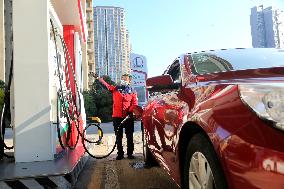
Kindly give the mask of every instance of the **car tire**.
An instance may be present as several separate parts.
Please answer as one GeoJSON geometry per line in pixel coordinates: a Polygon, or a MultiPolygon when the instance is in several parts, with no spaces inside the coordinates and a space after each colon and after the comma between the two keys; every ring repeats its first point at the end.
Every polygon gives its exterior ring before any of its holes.
{"type": "Polygon", "coordinates": [[[158,166],[158,164],[154,157],[153,156],[148,146],[147,139],[144,128],[143,127],[143,123],[141,122],[142,133],[143,149],[143,157],[145,164],[146,167],[149,167],[158,166]]]}
{"type": "Polygon", "coordinates": [[[188,145],[186,154],[184,167],[183,174],[182,188],[187,189],[193,189],[201,187],[199,188],[228,189],[225,177],[220,163],[212,145],[208,138],[207,138],[202,134],[200,133],[193,136],[188,145]],[[197,169],[198,167],[198,171],[194,171],[197,169]]]}

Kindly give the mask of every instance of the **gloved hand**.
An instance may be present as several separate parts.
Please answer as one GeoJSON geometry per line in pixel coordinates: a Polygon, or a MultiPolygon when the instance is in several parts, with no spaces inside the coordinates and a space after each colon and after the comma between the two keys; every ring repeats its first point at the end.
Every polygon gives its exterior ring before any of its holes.
{"type": "Polygon", "coordinates": [[[129,110],[129,112],[131,112],[132,113],[134,118],[137,119],[141,118],[142,116],[143,111],[142,107],[141,107],[137,105],[133,106],[131,106],[129,110]]]}
{"type": "Polygon", "coordinates": [[[126,115],[131,119],[135,119],[135,118],[132,112],[127,112],[126,115]]]}
{"type": "Polygon", "coordinates": [[[104,80],[101,76],[100,78],[97,79],[102,83],[104,82],[104,80]]]}

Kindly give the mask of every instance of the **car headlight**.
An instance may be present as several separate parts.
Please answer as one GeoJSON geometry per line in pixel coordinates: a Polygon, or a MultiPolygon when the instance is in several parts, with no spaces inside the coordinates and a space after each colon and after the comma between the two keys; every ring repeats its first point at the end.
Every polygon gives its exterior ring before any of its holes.
{"type": "Polygon", "coordinates": [[[254,84],[242,85],[242,84],[238,86],[240,94],[242,101],[255,111],[260,118],[272,121],[274,126],[279,129],[284,130],[284,85],[282,84],[254,84]]]}

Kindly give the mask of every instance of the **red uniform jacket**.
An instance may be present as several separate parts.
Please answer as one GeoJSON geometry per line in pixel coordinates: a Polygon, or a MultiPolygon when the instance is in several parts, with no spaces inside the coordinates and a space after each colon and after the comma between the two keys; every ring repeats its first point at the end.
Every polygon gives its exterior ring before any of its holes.
{"type": "Polygon", "coordinates": [[[129,112],[131,106],[136,106],[138,105],[138,101],[137,94],[133,89],[132,87],[128,86],[116,86],[110,85],[107,83],[101,78],[100,77],[99,81],[108,88],[109,91],[112,92],[113,96],[113,112],[112,117],[114,117],[125,118],[129,112]]]}

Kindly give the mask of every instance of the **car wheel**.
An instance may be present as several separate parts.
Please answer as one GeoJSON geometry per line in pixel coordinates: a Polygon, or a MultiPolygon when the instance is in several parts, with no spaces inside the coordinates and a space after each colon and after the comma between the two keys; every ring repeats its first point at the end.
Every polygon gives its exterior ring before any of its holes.
{"type": "Polygon", "coordinates": [[[187,149],[185,160],[183,179],[183,188],[188,189],[198,189],[196,188],[205,189],[228,189],[226,182],[225,177],[220,164],[216,155],[213,147],[208,139],[202,134],[197,134],[192,137],[189,143],[187,149]]]}
{"type": "Polygon", "coordinates": [[[157,161],[156,161],[151,152],[148,146],[146,134],[145,134],[142,122],[141,123],[142,129],[142,133],[143,149],[143,156],[145,164],[145,165],[149,167],[156,166],[158,165],[157,161]]]}

